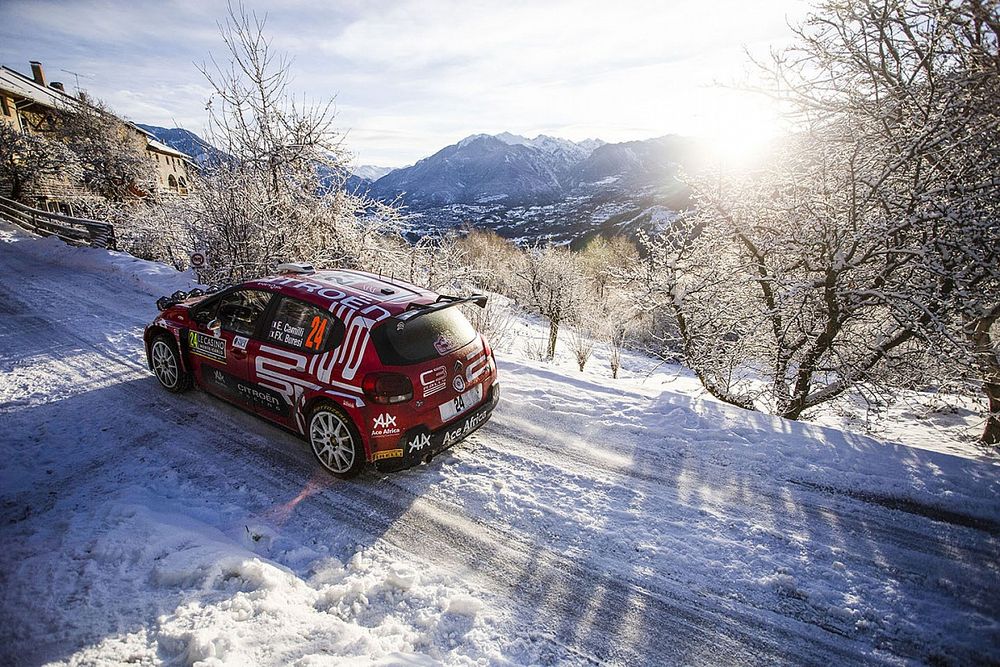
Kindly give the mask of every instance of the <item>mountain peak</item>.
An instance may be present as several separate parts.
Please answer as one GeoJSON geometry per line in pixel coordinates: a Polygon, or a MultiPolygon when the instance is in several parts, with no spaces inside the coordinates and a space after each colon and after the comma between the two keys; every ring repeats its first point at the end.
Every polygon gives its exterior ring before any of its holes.
{"type": "Polygon", "coordinates": [[[579,142],[540,133],[530,139],[524,136],[505,131],[494,135],[479,133],[467,136],[454,145],[460,149],[478,141],[487,140],[494,140],[510,146],[525,146],[540,150],[551,155],[555,155],[571,161],[576,161],[584,159],[596,148],[607,143],[599,139],[589,139],[579,142]]]}
{"type": "Polygon", "coordinates": [[[352,168],[351,173],[361,179],[375,181],[393,170],[393,168],[370,165],[360,165],[352,168]]]}
{"type": "Polygon", "coordinates": [[[497,139],[509,145],[524,145],[530,143],[528,139],[520,135],[516,135],[506,131],[493,136],[497,139]]]}

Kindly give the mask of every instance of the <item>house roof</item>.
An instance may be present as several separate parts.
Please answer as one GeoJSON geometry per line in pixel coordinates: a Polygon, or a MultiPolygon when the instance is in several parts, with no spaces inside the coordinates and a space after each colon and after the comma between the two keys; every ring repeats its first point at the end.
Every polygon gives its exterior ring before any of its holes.
{"type": "Polygon", "coordinates": [[[51,88],[40,85],[30,78],[5,66],[0,66],[0,88],[16,97],[28,100],[33,103],[50,108],[61,109],[70,108],[78,104],[77,100],[67,93],[51,88]]]}
{"type": "Polygon", "coordinates": [[[153,138],[147,139],[148,144],[147,149],[176,157],[184,160],[191,161],[192,158],[188,155],[169,146],[153,138]]]}
{"type": "MultiPolygon", "coordinates": [[[[14,96],[48,108],[61,109],[73,108],[81,103],[78,99],[64,92],[53,88],[42,86],[29,77],[18,72],[6,66],[0,65],[0,90],[6,91],[14,96]]],[[[192,162],[192,158],[188,155],[169,146],[157,140],[153,134],[128,121],[123,121],[130,127],[144,136],[147,142],[147,149],[192,162]]]]}

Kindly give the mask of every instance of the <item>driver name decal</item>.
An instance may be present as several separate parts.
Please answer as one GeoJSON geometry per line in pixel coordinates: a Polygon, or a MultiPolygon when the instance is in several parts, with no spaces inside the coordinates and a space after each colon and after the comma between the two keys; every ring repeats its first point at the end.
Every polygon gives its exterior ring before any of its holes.
{"type": "Polygon", "coordinates": [[[269,337],[274,341],[295,347],[303,347],[303,342],[306,332],[304,327],[278,320],[272,321],[271,330],[269,337]]]}
{"type": "Polygon", "coordinates": [[[189,349],[191,353],[200,356],[213,360],[222,362],[226,362],[226,341],[222,338],[217,338],[193,331],[189,331],[189,349]]]}

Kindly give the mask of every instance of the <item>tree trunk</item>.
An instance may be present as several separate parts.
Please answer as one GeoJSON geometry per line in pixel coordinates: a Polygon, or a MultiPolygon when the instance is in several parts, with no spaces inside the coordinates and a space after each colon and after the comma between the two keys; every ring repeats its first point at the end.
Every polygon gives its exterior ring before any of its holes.
{"type": "Polygon", "coordinates": [[[992,340],[991,329],[1000,316],[1000,304],[997,304],[986,316],[966,321],[966,332],[972,345],[983,383],[982,387],[987,399],[988,409],[984,431],[979,441],[986,445],[1000,445],[1000,358],[992,340]]]}
{"type": "Polygon", "coordinates": [[[996,382],[984,382],[983,388],[988,400],[988,413],[984,431],[981,437],[981,442],[986,445],[1000,445],[1000,383],[996,382]]]}
{"type": "Polygon", "coordinates": [[[559,318],[551,318],[550,321],[548,347],[547,356],[550,360],[554,358],[558,333],[559,327],[559,318]]]}

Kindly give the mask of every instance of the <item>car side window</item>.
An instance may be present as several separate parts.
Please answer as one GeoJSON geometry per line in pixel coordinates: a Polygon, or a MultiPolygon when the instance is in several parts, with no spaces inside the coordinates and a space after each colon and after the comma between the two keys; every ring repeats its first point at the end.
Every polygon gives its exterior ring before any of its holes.
{"type": "Polygon", "coordinates": [[[298,349],[313,352],[321,352],[335,348],[343,341],[345,330],[343,323],[330,313],[296,299],[283,297],[276,310],[265,336],[272,341],[298,349]]]}
{"type": "Polygon", "coordinates": [[[260,318],[266,310],[272,296],[270,293],[254,290],[238,290],[223,297],[219,302],[216,315],[222,328],[227,331],[242,335],[249,336],[253,334],[260,318]]]}

